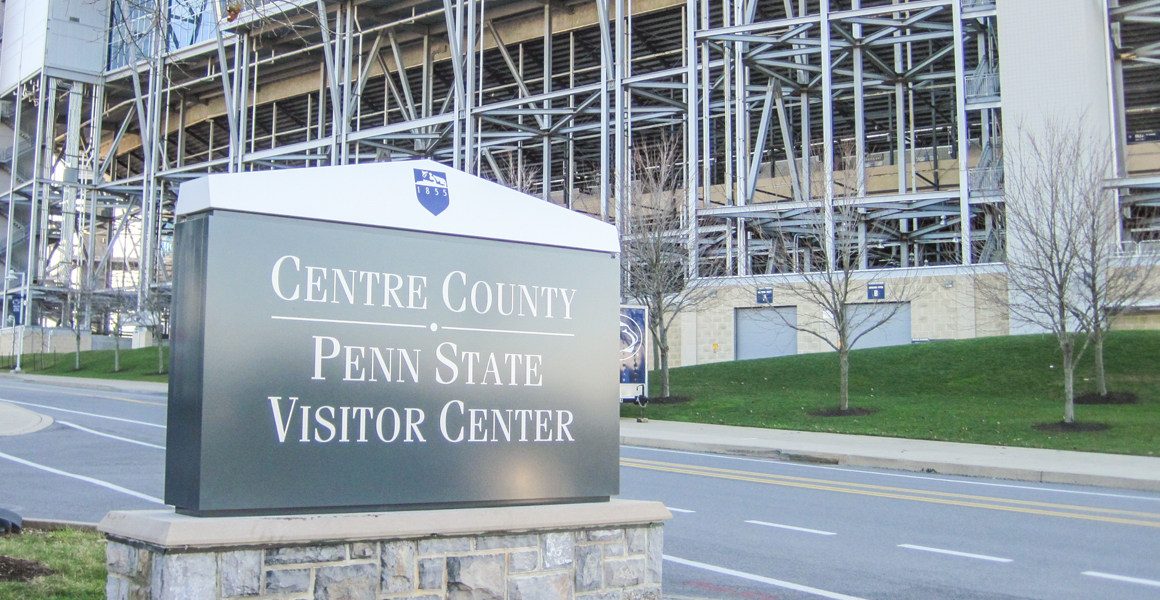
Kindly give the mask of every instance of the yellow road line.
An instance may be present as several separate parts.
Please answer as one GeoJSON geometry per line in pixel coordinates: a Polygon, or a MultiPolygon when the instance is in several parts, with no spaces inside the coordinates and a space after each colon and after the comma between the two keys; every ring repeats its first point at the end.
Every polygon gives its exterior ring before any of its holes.
{"type": "Polygon", "coordinates": [[[820,479],[815,479],[736,470],[652,461],[641,459],[623,458],[622,462],[637,463],[662,466],[696,469],[706,471],[764,477],[774,479],[854,487],[895,492],[914,493],[971,500],[990,501],[1058,509],[1076,510],[1123,515],[1155,519],[1160,519],[1160,513],[1141,512],[1051,503],[952,493],[854,483],[820,479]]]}
{"type": "MultiPolygon", "coordinates": [[[[1027,508],[939,498],[908,495],[908,493],[919,493],[954,496],[995,502],[1026,503],[997,498],[936,493],[900,488],[889,488],[859,484],[847,484],[832,481],[785,477],[739,471],[735,472],[711,472],[717,469],[693,467],[670,463],[648,464],[654,461],[635,461],[631,459],[622,459],[621,464],[628,467],[767,484],[886,498],[908,500],[946,505],[959,506],[1050,516],[1160,528],[1159,522],[1027,508]],[[859,487],[892,490],[905,493],[890,493],[865,489],[850,489],[859,487]],[[851,487],[835,487],[835,485],[846,485],[851,487]],[[828,484],[821,485],[810,481],[828,484]]],[[[1029,503],[1034,504],[1082,510],[1146,515],[1155,518],[1160,516],[1149,513],[1133,513],[1129,511],[1115,511],[1076,506],[1029,503]]]]}
{"type": "MultiPolygon", "coordinates": [[[[114,396],[100,395],[102,394],[74,392],[58,390],[52,390],[51,393],[108,399],[157,406],[167,406],[167,404],[114,396]]],[[[44,392],[47,390],[13,385],[10,384],[0,383],[0,387],[6,387],[31,391],[44,392]]]]}

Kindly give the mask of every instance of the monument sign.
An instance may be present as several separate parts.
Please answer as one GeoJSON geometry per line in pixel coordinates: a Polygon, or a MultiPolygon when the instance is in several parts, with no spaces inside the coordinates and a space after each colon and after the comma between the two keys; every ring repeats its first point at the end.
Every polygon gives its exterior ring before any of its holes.
{"type": "Polygon", "coordinates": [[[618,493],[618,390],[609,375],[618,368],[618,241],[613,226],[427,160],[209,176],[182,184],[178,205],[165,501],[184,513],[200,516],[336,512],[598,501],[618,493]]]}

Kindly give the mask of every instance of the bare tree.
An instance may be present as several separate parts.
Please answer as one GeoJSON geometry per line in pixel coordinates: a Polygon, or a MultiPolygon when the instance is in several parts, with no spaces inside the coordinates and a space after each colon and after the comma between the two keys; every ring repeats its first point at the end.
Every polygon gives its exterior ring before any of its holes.
{"type": "Polygon", "coordinates": [[[1059,344],[1064,382],[1064,423],[1074,423],[1074,368],[1094,339],[1085,328],[1093,328],[1096,321],[1106,319],[1106,282],[1120,279],[1107,269],[1108,240],[1093,237],[1106,235],[1112,206],[1102,183],[1108,172],[1107,143],[1088,133],[1082,118],[1076,122],[1047,121],[1036,131],[1021,127],[1014,144],[1006,149],[1007,173],[1004,197],[1007,238],[1007,280],[1003,286],[980,278],[978,288],[988,300],[1006,308],[1012,320],[1034,330],[1050,332],[1059,344]]]}
{"type": "MultiPolygon", "coordinates": [[[[1083,289],[1086,296],[1085,301],[1074,308],[1074,315],[1086,332],[1092,348],[1096,372],[1097,392],[1102,398],[1108,395],[1104,357],[1104,341],[1114,319],[1142,299],[1156,294],[1158,290],[1156,279],[1156,257],[1138,253],[1122,252],[1117,242],[1120,224],[1116,198],[1111,190],[1097,186],[1100,182],[1090,181],[1091,192],[1075,198],[1080,205],[1078,228],[1081,242],[1078,249],[1077,262],[1083,289]]],[[[1110,171],[1110,162],[1102,148],[1096,148],[1092,158],[1093,178],[1110,171]]]]}
{"type": "Polygon", "coordinates": [[[858,206],[857,163],[861,158],[852,156],[851,148],[841,147],[840,158],[846,168],[834,173],[834,195],[831,203],[824,198],[826,181],[815,182],[810,188],[821,192],[824,197],[811,197],[803,202],[804,208],[795,210],[798,216],[758,228],[759,236],[768,238],[770,271],[785,274],[800,273],[800,280],[790,280],[780,286],[782,291],[809,310],[799,310],[793,320],[779,311],[774,311],[774,318],[786,326],[814,337],[838,353],[840,389],[839,412],[849,411],[849,354],[858,341],[887,323],[918,296],[919,288],[913,272],[893,273],[888,285],[883,283],[884,297],[873,300],[868,299],[867,284],[874,281],[873,274],[865,270],[865,256],[871,238],[887,239],[886,232],[874,230],[874,224],[858,206]],[[796,236],[800,242],[796,247],[789,242],[796,236]],[[801,240],[807,240],[805,252],[800,245],[801,240]]]}
{"type": "Polygon", "coordinates": [[[704,303],[710,296],[710,291],[703,278],[690,277],[688,242],[692,216],[687,214],[680,139],[663,136],[654,142],[640,143],[633,148],[631,175],[618,179],[623,198],[620,211],[622,295],[633,302],[647,306],[649,310],[648,325],[655,349],[656,365],[661,371],[661,396],[671,396],[669,365],[670,344],[668,334],[678,316],[704,303]]]}

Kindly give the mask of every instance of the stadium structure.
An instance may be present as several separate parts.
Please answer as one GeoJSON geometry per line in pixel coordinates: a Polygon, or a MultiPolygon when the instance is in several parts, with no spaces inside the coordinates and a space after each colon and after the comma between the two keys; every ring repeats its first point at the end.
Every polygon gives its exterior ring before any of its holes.
{"type": "Polygon", "coordinates": [[[842,195],[858,208],[861,270],[888,282],[902,272],[929,288],[870,344],[1006,333],[1011,329],[1002,310],[971,300],[972,278],[983,272],[1002,277],[1004,253],[1004,134],[1047,113],[1082,114],[1112,141],[1115,171],[1107,178],[1120,205],[1122,250],[1150,253],[1160,239],[1160,1],[1145,0],[265,0],[6,0],[0,64],[0,167],[4,172],[4,298],[0,353],[7,354],[18,336],[25,352],[51,350],[53,329],[83,331],[86,349],[125,324],[163,334],[170,287],[174,201],[180,182],[213,173],[430,158],[595,217],[619,223],[632,208],[633,149],[667,140],[679,145],[681,224],[670,232],[690,276],[714,278],[715,300],[679,318],[672,365],[815,350],[784,332],[760,333],[754,311],[795,309],[755,295],[755,288],[784,283],[813,268],[829,234],[793,229],[817,203],[842,195]],[[790,268],[767,260],[773,243],[797,257],[790,268]]]}

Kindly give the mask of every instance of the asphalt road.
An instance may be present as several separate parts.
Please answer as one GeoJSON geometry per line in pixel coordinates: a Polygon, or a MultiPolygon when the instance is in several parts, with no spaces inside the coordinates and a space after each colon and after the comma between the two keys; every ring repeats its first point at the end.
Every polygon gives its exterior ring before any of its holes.
{"type": "MultiPolygon", "coordinates": [[[[662,501],[675,512],[665,531],[665,597],[672,599],[996,599],[1160,599],[1160,494],[837,467],[626,447],[622,449],[622,497],[662,501]]],[[[165,434],[165,396],[109,392],[0,381],[0,399],[56,418],[56,424],[33,434],[0,438],[0,504],[28,517],[95,522],[112,509],[147,509],[161,506],[165,434]]]]}

